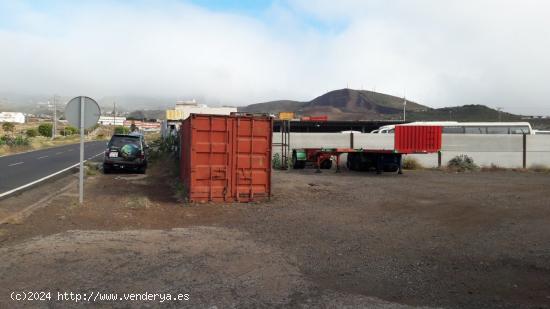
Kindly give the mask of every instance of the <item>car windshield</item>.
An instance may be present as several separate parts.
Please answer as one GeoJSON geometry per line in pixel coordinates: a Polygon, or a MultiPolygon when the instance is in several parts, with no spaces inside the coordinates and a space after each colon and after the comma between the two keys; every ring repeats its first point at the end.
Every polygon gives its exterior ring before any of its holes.
{"type": "Polygon", "coordinates": [[[117,147],[119,148],[123,146],[128,144],[132,144],[138,146],[139,148],[140,141],[139,137],[125,137],[119,136],[121,137],[114,136],[111,140],[109,144],[110,147],[117,147]]]}

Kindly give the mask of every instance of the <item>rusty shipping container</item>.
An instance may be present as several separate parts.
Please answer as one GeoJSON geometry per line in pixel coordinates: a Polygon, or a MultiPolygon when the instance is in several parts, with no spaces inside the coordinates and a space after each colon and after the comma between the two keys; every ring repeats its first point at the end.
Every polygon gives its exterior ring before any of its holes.
{"type": "Polygon", "coordinates": [[[180,132],[181,149],[180,178],[184,186],[186,198],[192,202],[202,201],[225,202],[247,202],[268,199],[271,194],[272,121],[271,117],[245,116],[226,116],[193,114],[183,121],[180,132]]]}
{"type": "Polygon", "coordinates": [[[442,140],[442,126],[402,125],[395,126],[394,144],[395,152],[407,154],[408,153],[434,153],[441,150],[442,140]]]}

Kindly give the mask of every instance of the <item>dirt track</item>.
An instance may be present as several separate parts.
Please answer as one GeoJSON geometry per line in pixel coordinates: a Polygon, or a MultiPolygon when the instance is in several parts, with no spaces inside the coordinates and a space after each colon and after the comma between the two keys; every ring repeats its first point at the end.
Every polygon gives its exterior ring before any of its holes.
{"type": "Polygon", "coordinates": [[[260,306],[321,307],[363,306],[399,307],[396,303],[415,306],[482,308],[491,307],[550,307],[550,199],[547,192],[550,181],[550,174],[507,172],[492,172],[457,174],[435,171],[408,172],[401,176],[344,172],[315,174],[310,170],[273,173],[274,196],[269,203],[238,205],[187,205],[177,202],[170,186],[174,178],[165,166],[152,169],[147,177],[136,175],[98,175],[89,181],[86,190],[88,198],[85,207],[75,207],[74,191],[58,196],[50,204],[17,223],[0,226],[0,305],[15,305],[5,298],[7,291],[20,287],[55,290],[71,289],[128,292],[137,291],[190,293],[191,300],[183,304],[204,307],[208,305],[256,307],[260,306]]]}

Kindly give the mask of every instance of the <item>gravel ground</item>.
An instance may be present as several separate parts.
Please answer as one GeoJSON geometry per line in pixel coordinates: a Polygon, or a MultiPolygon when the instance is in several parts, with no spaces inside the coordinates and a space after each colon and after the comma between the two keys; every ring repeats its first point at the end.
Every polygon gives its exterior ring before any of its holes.
{"type": "MultiPolygon", "coordinates": [[[[122,292],[189,292],[190,301],[165,303],[147,302],[94,303],[93,307],[182,307],[259,307],[338,308],[345,307],[402,308],[410,306],[461,308],[550,308],[550,174],[506,171],[466,173],[450,173],[438,171],[411,171],[401,175],[346,172],[315,174],[312,170],[273,172],[274,197],[267,203],[218,205],[208,204],[187,205],[177,201],[172,186],[174,177],[168,164],[151,167],[146,176],[126,174],[95,175],[87,180],[87,199],[83,208],[76,205],[75,189],[60,195],[28,216],[0,227],[0,307],[27,307],[31,305],[71,307],[92,306],[85,303],[13,303],[7,296],[14,289],[122,292]]],[[[23,204],[37,194],[38,188],[15,198],[23,204]]],[[[14,203],[8,200],[0,203],[9,204],[12,213],[14,203]]]]}

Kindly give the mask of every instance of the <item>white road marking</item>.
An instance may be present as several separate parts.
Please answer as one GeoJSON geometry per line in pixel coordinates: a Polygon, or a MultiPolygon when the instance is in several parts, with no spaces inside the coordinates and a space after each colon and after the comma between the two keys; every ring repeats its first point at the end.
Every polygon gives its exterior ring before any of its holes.
{"type": "Polygon", "coordinates": [[[66,151],[70,152],[74,150],[73,149],[69,149],[66,151]]]}
{"type": "Polygon", "coordinates": [[[47,156],[43,156],[36,158],[39,159],[39,160],[45,158],[49,157],[47,156]]]}
{"type": "Polygon", "coordinates": [[[23,162],[18,162],[16,163],[14,163],[7,166],[9,167],[19,165],[25,163],[23,162]]]}
{"type": "MultiPolygon", "coordinates": [[[[0,198],[6,196],[23,189],[46,180],[57,175],[69,170],[75,167],[79,166],[80,163],[77,163],[64,169],[44,177],[19,187],[3,193],[0,193],[0,198]]],[[[105,153],[103,151],[99,153],[89,158],[91,159],[103,154],[105,153]]],[[[88,160],[84,160],[85,163],[88,160]]]]}
{"type": "Polygon", "coordinates": [[[62,154],[64,152],[57,152],[56,155],[62,154]]]}

